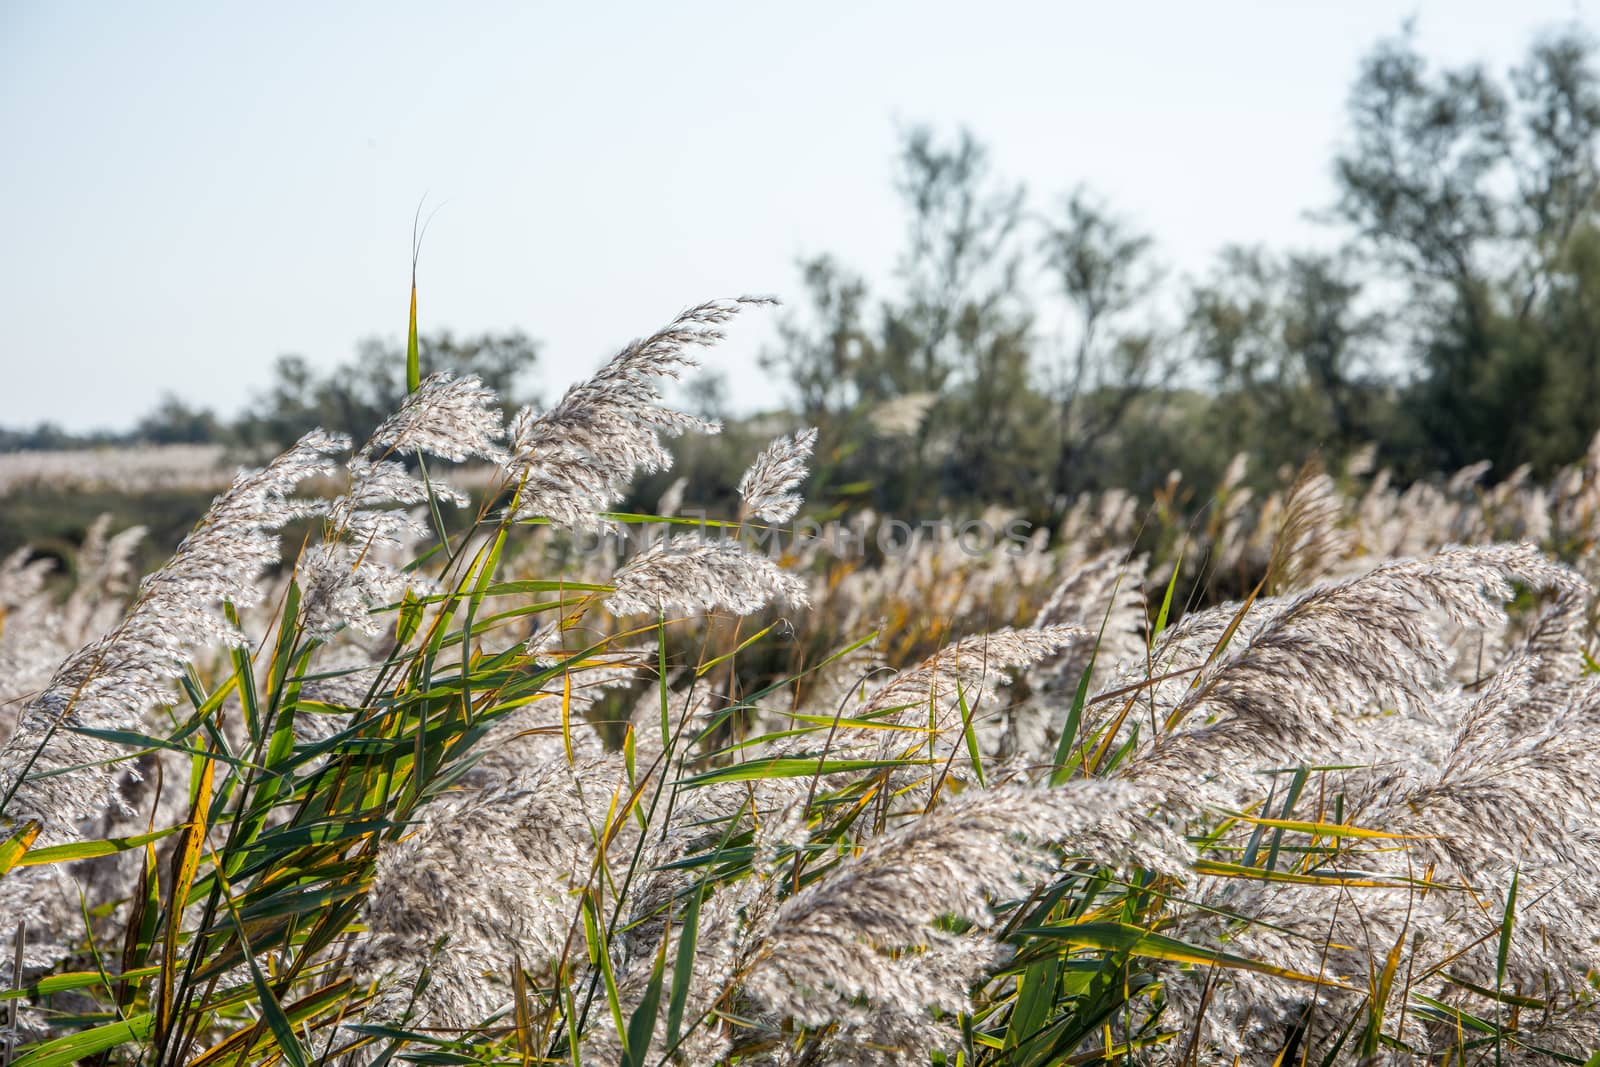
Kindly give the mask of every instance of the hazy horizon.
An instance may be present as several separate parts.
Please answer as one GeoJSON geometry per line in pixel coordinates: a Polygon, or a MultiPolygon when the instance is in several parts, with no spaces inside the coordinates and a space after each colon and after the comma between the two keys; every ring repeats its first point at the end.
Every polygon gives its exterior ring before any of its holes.
{"type": "MultiPolygon", "coordinates": [[[[1333,237],[1304,214],[1333,200],[1330,164],[1344,129],[1344,101],[1362,54],[1415,15],[1420,49],[1436,64],[1480,60],[1500,72],[1518,60],[1535,33],[1594,13],[1570,0],[1507,5],[1430,2],[1317,4],[1290,11],[1273,4],[1161,5],[1159,13],[1057,5],[969,7],[877,4],[807,13],[725,6],[596,8],[480,6],[470,12],[358,4],[329,10],[294,4],[256,11],[171,3],[156,10],[12,3],[0,8],[0,133],[15,149],[0,181],[6,252],[0,271],[0,315],[9,327],[0,427],[127,428],[168,392],[231,416],[267,382],[275,356],[298,352],[323,369],[349,357],[363,336],[403,336],[412,218],[419,201],[438,208],[420,262],[420,327],[464,334],[521,328],[542,344],[539,387],[548,398],[621,344],[699,300],[750,292],[799,299],[798,256],[829,251],[886,289],[904,226],[890,178],[898,128],[924,122],[947,134],[965,125],[990,147],[996,173],[1026,184],[1036,208],[1082,182],[1156,240],[1159,257],[1178,274],[1201,272],[1224,243],[1323,244],[1333,237]]],[[[736,409],[767,407],[783,399],[753,361],[776,319],[755,312],[707,362],[726,374],[736,409]]]]}

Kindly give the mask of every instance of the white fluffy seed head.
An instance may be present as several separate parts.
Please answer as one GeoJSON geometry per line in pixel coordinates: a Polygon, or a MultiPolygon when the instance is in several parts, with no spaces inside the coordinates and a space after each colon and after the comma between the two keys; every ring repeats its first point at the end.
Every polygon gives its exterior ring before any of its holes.
{"type": "Polygon", "coordinates": [[[782,522],[794,517],[802,502],[802,497],[792,490],[807,476],[806,461],[811,455],[817,439],[817,429],[810,428],[789,436],[778,437],[761,453],[743,476],[737,489],[745,502],[750,518],[772,522],[782,522]]]}
{"type": "Polygon", "coordinates": [[[694,614],[721,608],[740,614],[752,614],[775,600],[802,606],[806,601],[805,584],[767,557],[754,553],[737,542],[694,537],[665,539],[655,542],[623,566],[613,578],[614,591],[607,599],[607,605],[615,614],[665,613],[677,608],[694,614]]]}
{"type": "Polygon", "coordinates": [[[616,504],[637,472],[652,473],[671,467],[672,457],[661,438],[689,432],[717,433],[720,424],[667,407],[662,401],[662,386],[698,364],[692,350],[717,343],[723,336],[721,328],[744,306],[768,301],[747,299],[707,303],[687,310],[665,328],[624,348],[591,378],[570,388],[557,405],[542,414],[524,408],[513,420],[506,473],[518,490],[517,516],[546,518],[560,527],[594,526],[598,514],[616,504]]]}
{"type": "Polygon", "coordinates": [[[398,409],[374,431],[368,449],[373,455],[422,453],[458,462],[474,457],[502,463],[506,455],[499,443],[505,434],[498,396],[473,375],[456,378],[442,371],[423,380],[398,409]]]}

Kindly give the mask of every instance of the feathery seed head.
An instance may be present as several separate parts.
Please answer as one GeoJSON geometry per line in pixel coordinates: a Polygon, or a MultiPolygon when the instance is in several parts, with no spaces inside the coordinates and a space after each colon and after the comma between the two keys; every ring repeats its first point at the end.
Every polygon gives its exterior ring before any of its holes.
{"type": "Polygon", "coordinates": [[[794,435],[777,438],[757,458],[741,479],[737,490],[745,502],[751,518],[772,522],[783,522],[793,517],[803,502],[801,496],[792,491],[806,476],[806,461],[812,453],[817,437],[817,429],[809,428],[794,435]]]}

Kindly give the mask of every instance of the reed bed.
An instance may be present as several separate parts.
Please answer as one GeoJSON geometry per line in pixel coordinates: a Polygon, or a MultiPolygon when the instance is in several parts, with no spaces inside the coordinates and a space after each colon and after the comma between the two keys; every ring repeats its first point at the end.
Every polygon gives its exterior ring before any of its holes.
{"type": "Polygon", "coordinates": [[[215,491],[227,488],[233,475],[224,446],[213,444],[168,444],[0,453],[0,496],[26,488],[79,491],[114,490],[125,492],[190,489],[215,491]]]}
{"type": "Polygon", "coordinates": [[[365,443],[317,433],[231,483],[166,565],[134,584],[128,563],[138,532],[93,531],[64,600],[23,553],[0,566],[0,978],[0,1059],[13,1064],[760,1064],[1595,1064],[1600,874],[1600,685],[1592,647],[1600,450],[1545,487],[1519,475],[1487,491],[1469,471],[1448,486],[1396,489],[1358,465],[1332,475],[1308,468],[1259,501],[1234,476],[1212,503],[1188,507],[1175,480],[1149,509],[1124,494],[1085,499],[1060,529],[973,551],[957,542],[911,543],[868,563],[769,536],[794,517],[815,438],[801,428],[754,457],[732,514],[690,521],[670,499],[652,517],[614,512],[633,478],[671,465],[668,437],[718,428],[666,405],[661,391],[746,303],[702,304],[622,352],[550,408],[502,420],[498,399],[473,378],[426,377],[365,443]],[[319,531],[284,562],[279,530],[311,518],[319,531]],[[464,464],[476,493],[451,482],[464,464]]]}

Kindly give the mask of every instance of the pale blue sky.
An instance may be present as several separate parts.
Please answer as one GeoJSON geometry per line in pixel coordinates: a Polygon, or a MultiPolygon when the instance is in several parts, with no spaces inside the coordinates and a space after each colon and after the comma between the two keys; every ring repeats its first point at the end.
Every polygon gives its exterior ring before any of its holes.
{"type": "MultiPolygon", "coordinates": [[[[1330,158],[1343,130],[1343,100],[1363,52],[1415,14],[1424,51],[1441,61],[1515,62],[1536,30],[1595,15],[1594,0],[1345,0],[1341,2],[700,4],[120,4],[0,1],[0,425],[127,426],[166,390],[231,413],[266,382],[273,356],[294,350],[325,366],[347,357],[360,336],[403,332],[412,212],[421,197],[444,204],[429,233],[420,274],[422,325],[466,332],[521,327],[547,344],[541,386],[548,397],[628,339],[703,298],[753,292],[798,297],[796,256],[829,250],[874,278],[887,279],[903,227],[889,182],[897,126],[916,121],[970,126],[1041,203],[1084,181],[1155,236],[1177,271],[1198,271],[1229,240],[1295,244],[1328,239],[1302,213],[1331,200],[1330,158]]],[[[772,327],[770,315],[739,329],[712,362],[726,372],[742,407],[776,401],[753,357],[772,327]]]]}

